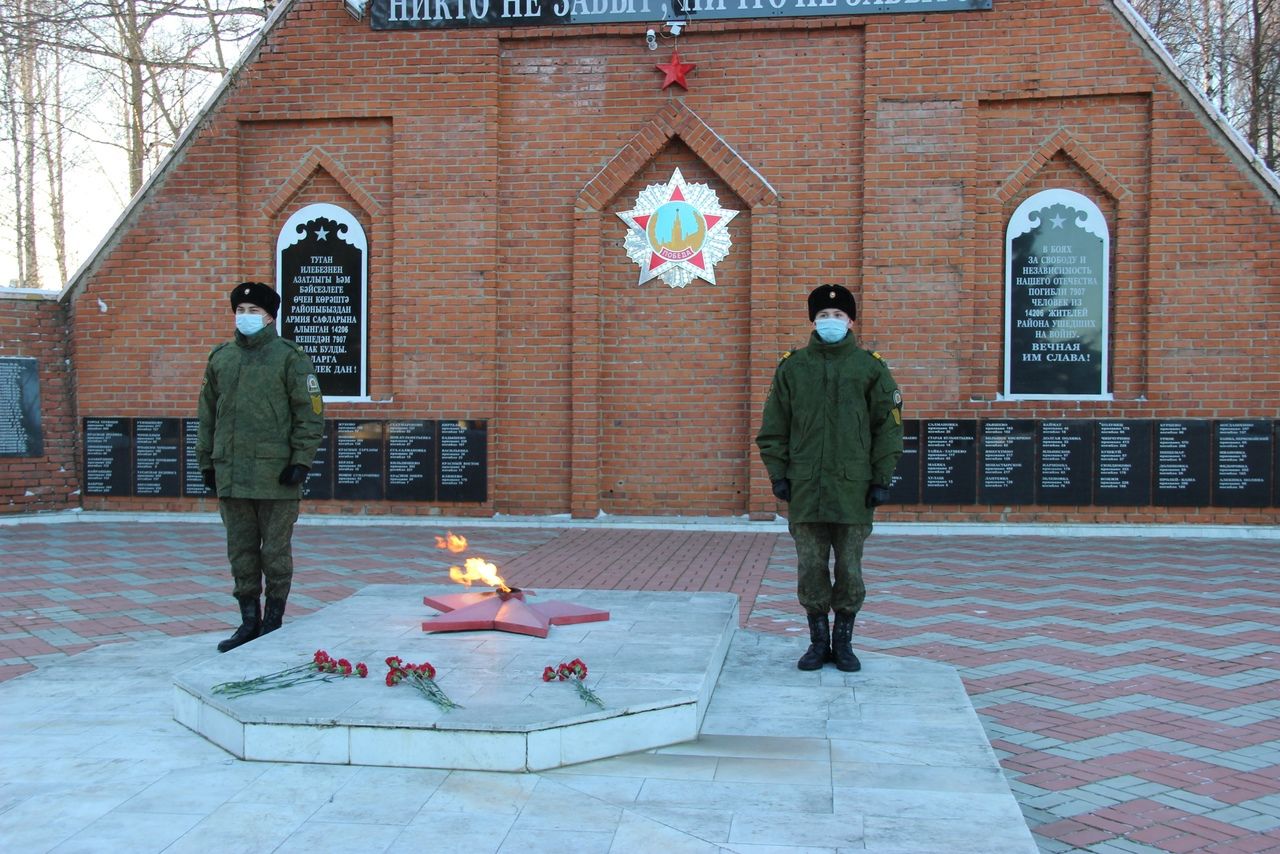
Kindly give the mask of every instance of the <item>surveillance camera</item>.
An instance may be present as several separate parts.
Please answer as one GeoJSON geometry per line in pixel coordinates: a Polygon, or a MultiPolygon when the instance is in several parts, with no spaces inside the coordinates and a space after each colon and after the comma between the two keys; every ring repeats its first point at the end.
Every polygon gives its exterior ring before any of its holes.
{"type": "Polygon", "coordinates": [[[657,47],[656,34],[654,29],[651,28],[646,31],[646,43],[649,50],[654,51],[657,47]]]}
{"type": "Polygon", "coordinates": [[[343,4],[344,8],[349,15],[358,21],[363,18],[364,11],[367,0],[343,0],[343,4]]]}

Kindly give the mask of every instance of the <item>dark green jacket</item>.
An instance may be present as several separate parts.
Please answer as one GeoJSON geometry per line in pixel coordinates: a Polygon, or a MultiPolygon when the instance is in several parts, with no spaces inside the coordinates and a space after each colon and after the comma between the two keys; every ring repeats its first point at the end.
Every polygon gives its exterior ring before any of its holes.
{"type": "Polygon", "coordinates": [[[216,346],[209,357],[199,398],[199,428],[195,455],[201,470],[214,468],[219,498],[298,499],[301,487],[280,485],[280,474],[290,463],[311,466],[323,433],[323,402],[310,359],[299,345],[279,337],[272,325],[251,336],[236,332],[235,339],[216,346]]]}
{"type": "Polygon", "coordinates": [[[874,512],[864,504],[870,484],[888,486],[902,451],[901,395],[889,369],[879,356],[860,348],[852,332],[837,344],[827,344],[812,332],[808,346],[787,355],[779,362],[765,404],[761,427],[755,440],[771,480],[789,478],[791,491],[788,516],[791,521],[870,525],[874,512]]]}

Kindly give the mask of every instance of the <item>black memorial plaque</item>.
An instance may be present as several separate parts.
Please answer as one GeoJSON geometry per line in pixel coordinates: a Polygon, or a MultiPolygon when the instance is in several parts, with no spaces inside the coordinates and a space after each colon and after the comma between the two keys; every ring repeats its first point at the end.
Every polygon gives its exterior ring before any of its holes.
{"type": "Polygon", "coordinates": [[[179,497],[181,490],[181,457],[182,451],[181,420],[177,418],[141,418],[134,421],[133,494],[140,497],[179,497]]]}
{"type": "MultiPolygon", "coordinates": [[[[1091,214],[1050,198],[1054,191],[1046,191],[1046,207],[1030,214],[1030,220],[1036,224],[1010,241],[1007,292],[1007,392],[1012,396],[1051,396],[1084,397],[1105,395],[1104,370],[1106,335],[1106,239],[1082,226],[1091,214]]],[[[1104,223],[1093,223],[1095,230],[1105,227],[1104,223]]]]}
{"type": "Polygon", "coordinates": [[[334,498],[348,500],[384,500],[384,484],[383,473],[385,454],[385,421],[373,421],[337,420],[335,424],[335,447],[334,498]]]}
{"type": "Polygon", "coordinates": [[[324,423],[322,438],[312,462],[308,475],[301,487],[301,498],[315,500],[328,500],[334,497],[334,437],[336,430],[334,421],[327,419],[324,423]]]}
{"type": "Polygon", "coordinates": [[[1093,504],[1100,506],[1146,506],[1151,503],[1152,465],[1152,422],[1147,420],[1102,420],[1095,423],[1095,474],[1093,504]]]}
{"type": "Polygon", "coordinates": [[[1093,424],[1090,420],[1050,420],[1039,422],[1038,456],[1037,503],[1043,505],[1089,505],[1092,498],[1093,424]]]}
{"type": "Polygon", "coordinates": [[[405,501],[435,501],[437,458],[436,422],[424,420],[390,421],[387,426],[387,477],[386,500],[405,501]]]}
{"type": "Polygon", "coordinates": [[[1265,507],[1271,505],[1273,485],[1273,434],[1271,422],[1262,420],[1217,421],[1214,425],[1214,462],[1212,504],[1219,507],[1265,507]]]}
{"type": "Polygon", "coordinates": [[[1159,506],[1181,506],[1204,507],[1210,504],[1211,456],[1210,422],[1194,420],[1156,421],[1154,440],[1154,483],[1152,504],[1159,506]]]}
{"type": "Polygon", "coordinates": [[[800,0],[739,0],[729,3],[706,0],[675,0],[659,3],[612,0],[500,0],[456,0],[429,2],[402,0],[371,0],[367,6],[372,30],[441,29],[484,27],[525,28],[529,27],[627,23],[636,24],[673,19],[704,22],[738,19],[874,14],[886,11],[914,14],[991,9],[993,0],[893,0],[885,3],[800,0]]]}
{"type": "Polygon", "coordinates": [[[903,453],[892,477],[890,485],[890,504],[915,505],[920,503],[920,465],[919,461],[920,441],[920,421],[916,419],[903,419],[903,453]]]}
{"type": "Polygon", "coordinates": [[[83,418],[84,495],[129,496],[132,490],[132,421],[124,418],[83,418]]]}
{"type": "Polygon", "coordinates": [[[1273,455],[1272,481],[1273,487],[1273,491],[1272,506],[1280,506],[1280,420],[1273,423],[1273,449],[1276,449],[1273,455]]]}
{"type": "Polygon", "coordinates": [[[364,317],[363,249],[346,241],[347,225],[322,216],[297,226],[303,238],[280,252],[281,311],[280,335],[300,345],[310,355],[323,395],[329,397],[361,397],[365,394],[364,381],[367,350],[363,329],[364,317]]]}
{"type": "Polygon", "coordinates": [[[199,429],[199,418],[184,418],[181,425],[183,442],[183,467],[182,490],[184,497],[199,497],[214,496],[214,491],[205,486],[196,451],[199,429]]]}
{"type": "Polygon", "coordinates": [[[977,459],[977,421],[972,419],[954,420],[924,420],[921,427],[923,470],[922,502],[926,504],[969,505],[975,503],[977,459]]]}
{"type": "Polygon", "coordinates": [[[438,422],[439,461],[437,497],[439,501],[466,502],[484,502],[487,498],[487,422],[480,420],[450,420],[438,422]]]}
{"type": "Polygon", "coordinates": [[[1,357],[0,362],[0,457],[44,457],[38,370],[38,360],[30,357],[1,357]]]}
{"type": "Polygon", "coordinates": [[[1030,504],[1034,501],[1035,487],[1035,450],[1036,426],[1034,420],[988,420],[981,423],[981,448],[982,452],[978,485],[978,502],[989,505],[1017,505],[1030,504]]]}

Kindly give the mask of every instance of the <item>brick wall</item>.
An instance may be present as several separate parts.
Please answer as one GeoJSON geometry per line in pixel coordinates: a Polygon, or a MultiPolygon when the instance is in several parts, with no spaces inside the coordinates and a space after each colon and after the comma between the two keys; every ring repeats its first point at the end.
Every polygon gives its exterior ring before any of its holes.
{"type": "MultiPolygon", "coordinates": [[[[489,420],[489,502],[479,505],[316,502],[312,512],[424,514],[666,513],[767,516],[777,509],[751,442],[775,360],[807,336],[804,295],[822,281],[842,281],[860,295],[860,337],[891,361],[912,418],[1274,418],[1280,404],[1280,216],[1274,191],[1254,175],[1103,2],[998,2],[990,12],[692,24],[679,39],[682,58],[697,64],[688,92],[661,84],[641,25],[540,29],[373,32],[330,1],[293,3],[251,62],[69,295],[80,416],[191,416],[207,351],[231,333],[225,291],[244,277],[273,281],[275,236],[288,214],[311,202],[337,203],[358,216],[370,240],[370,402],[329,406],[330,418],[469,418],[489,420]],[[1004,224],[1020,201],[1046,187],[1067,187],[1092,197],[1107,216],[1112,242],[1112,402],[1001,401],[1004,224]],[[624,257],[620,219],[644,186],[665,181],[676,167],[737,211],[731,253],[717,268],[717,284],[636,286],[637,268],[624,257]]],[[[1275,523],[1276,509],[919,506],[885,509],[882,520],[1126,521],[1275,523]]],[[[86,508],[210,509],[199,500],[87,499],[86,508]]]]}
{"type": "Polygon", "coordinates": [[[68,338],[65,312],[55,295],[22,289],[0,289],[0,358],[32,358],[36,359],[40,401],[40,427],[43,455],[0,457],[0,513],[18,513],[71,509],[79,506],[79,486],[73,392],[68,360],[68,338]]]}

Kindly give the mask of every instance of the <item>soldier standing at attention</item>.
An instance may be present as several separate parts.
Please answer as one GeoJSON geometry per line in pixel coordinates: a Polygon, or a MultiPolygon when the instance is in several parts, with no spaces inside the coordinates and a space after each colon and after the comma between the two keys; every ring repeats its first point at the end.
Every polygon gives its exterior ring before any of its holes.
{"type": "Polygon", "coordinates": [[[215,491],[227,535],[227,549],[242,623],[232,636],[217,645],[222,653],[281,627],[293,573],[291,537],[299,511],[300,490],[323,434],[323,401],[310,359],[300,346],[278,336],[274,325],[281,298],[273,289],[260,282],[243,282],[230,291],[236,329],[234,339],[218,345],[210,353],[199,398],[196,455],[207,486],[215,491]],[[260,602],[265,583],[265,614],[260,602]]]}
{"type": "Polygon", "coordinates": [[[788,519],[798,558],[798,600],[806,611],[812,643],[796,664],[800,670],[815,670],[832,660],[840,671],[855,672],[862,666],[850,646],[855,618],[866,596],[861,569],[864,542],[871,532],[874,508],[888,500],[892,474],[902,453],[902,397],[887,365],[878,354],[859,348],[852,330],[857,308],[852,294],[841,285],[821,285],[808,295],[808,317],[814,325],[807,347],[783,355],[770,386],[756,443],[778,499],[789,503],[788,519]],[[834,636],[828,618],[835,611],[834,636]],[[834,578],[828,562],[834,554],[834,578]]]}

